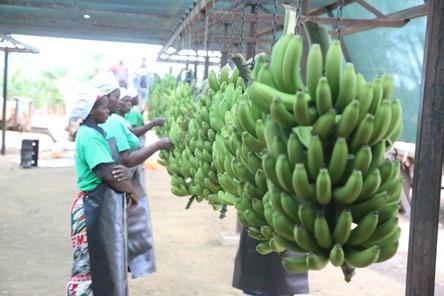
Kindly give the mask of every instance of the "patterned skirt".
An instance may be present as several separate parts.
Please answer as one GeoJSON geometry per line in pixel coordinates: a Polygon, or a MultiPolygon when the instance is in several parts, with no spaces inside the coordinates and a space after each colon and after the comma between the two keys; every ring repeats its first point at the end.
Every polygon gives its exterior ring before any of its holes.
{"type": "Polygon", "coordinates": [[[93,295],[92,288],[92,281],[90,269],[91,269],[88,246],[86,223],[86,219],[84,207],[84,200],[86,196],[85,192],[80,192],[74,201],[71,210],[71,240],[73,251],[73,263],[70,282],[68,282],[65,295],[70,296],[88,296],[93,295]]]}

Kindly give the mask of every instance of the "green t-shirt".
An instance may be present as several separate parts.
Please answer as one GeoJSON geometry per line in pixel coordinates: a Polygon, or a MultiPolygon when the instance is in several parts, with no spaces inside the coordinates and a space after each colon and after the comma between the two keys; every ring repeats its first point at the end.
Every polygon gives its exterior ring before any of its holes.
{"type": "Polygon", "coordinates": [[[140,127],[144,125],[144,122],[142,114],[134,107],[132,107],[130,111],[126,114],[125,115],[125,119],[128,121],[131,126],[140,127]]]}
{"type": "Polygon", "coordinates": [[[96,176],[92,170],[98,165],[104,163],[112,163],[113,161],[111,152],[104,136],[98,131],[85,125],[81,125],[76,135],[75,144],[76,149],[75,152],[75,160],[77,176],[77,185],[80,191],[90,191],[94,189],[103,182],[102,180],[96,176]]]}
{"type": "Polygon", "coordinates": [[[107,139],[114,138],[117,146],[118,151],[120,152],[128,150],[136,150],[140,148],[139,140],[129,129],[130,125],[123,117],[117,114],[113,114],[108,117],[108,120],[103,124],[98,125],[103,128],[106,133],[107,139]]]}

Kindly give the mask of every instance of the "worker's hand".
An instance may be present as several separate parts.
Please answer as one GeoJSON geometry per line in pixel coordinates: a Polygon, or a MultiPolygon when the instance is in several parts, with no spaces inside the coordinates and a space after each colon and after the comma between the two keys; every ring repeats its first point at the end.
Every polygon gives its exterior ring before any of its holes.
{"type": "Polygon", "coordinates": [[[164,118],[157,118],[153,120],[152,121],[153,126],[164,126],[165,120],[164,118]]]}
{"type": "Polygon", "coordinates": [[[121,165],[115,165],[112,171],[112,174],[115,179],[117,179],[117,181],[128,181],[129,179],[129,172],[127,168],[125,166],[121,165]]]}
{"type": "Polygon", "coordinates": [[[164,138],[159,139],[157,143],[160,150],[161,149],[167,149],[171,148],[173,144],[172,143],[170,139],[166,137],[164,138]]]}

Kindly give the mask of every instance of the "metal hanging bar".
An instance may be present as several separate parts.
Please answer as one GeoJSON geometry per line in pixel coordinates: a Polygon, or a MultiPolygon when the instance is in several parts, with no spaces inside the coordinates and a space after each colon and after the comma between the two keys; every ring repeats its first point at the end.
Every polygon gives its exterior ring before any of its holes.
{"type": "Polygon", "coordinates": [[[273,16],[272,27],[272,42],[270,51],[273,47],[276,41],[276,35],[277,27],[276,18],[277,10],[278,0],[274,0],[274,4],[272,16],[273,16]]]}

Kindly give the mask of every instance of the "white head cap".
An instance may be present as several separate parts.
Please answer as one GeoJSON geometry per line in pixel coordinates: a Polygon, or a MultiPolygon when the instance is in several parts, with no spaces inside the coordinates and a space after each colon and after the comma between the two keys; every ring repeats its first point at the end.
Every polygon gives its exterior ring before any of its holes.
{"type": "Polygon", "coordinates": [[[103,95],[107,95],[114,91],[114,90],[119,89],[119,85],[117,80],[113,74],[109,72],[105,72],[105,73],[100,74],[93,79],[93,83],[94,87],[98,88],[103,95]]]}
{"type": "Polygon", "coordinates": [[[81,91],[76,94],[76,100],[71,111],[70,116],[71,117],[81,118],[83,121],[91,111],[96,101],[103,96],[100,90],[95,88],[88,88],[90,89],[85,89],[81,91]]]}
{"type": "Polygon", "coordinates": [[[120,88],[120,99],[124,99],[126,97],[131,97],[129,90],[125,88],[120,88]]]}

